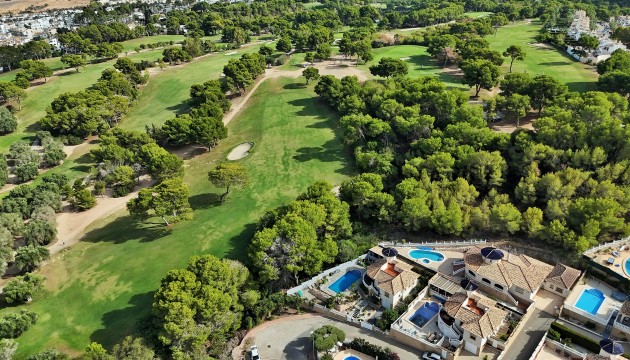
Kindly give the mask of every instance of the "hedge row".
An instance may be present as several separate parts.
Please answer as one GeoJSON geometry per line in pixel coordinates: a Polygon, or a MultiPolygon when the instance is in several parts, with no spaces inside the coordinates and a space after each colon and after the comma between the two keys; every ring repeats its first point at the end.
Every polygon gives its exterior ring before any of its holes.
{"type": "Polygon", "coordinates": [[[563,339],[570,338],[572,343],[582,347],[594,353],[598,354],[600,350],[600,346],[598,342],[587,337],[567,327],[556,322],[551,324],[551,328],[559,333],[563,339]]]}

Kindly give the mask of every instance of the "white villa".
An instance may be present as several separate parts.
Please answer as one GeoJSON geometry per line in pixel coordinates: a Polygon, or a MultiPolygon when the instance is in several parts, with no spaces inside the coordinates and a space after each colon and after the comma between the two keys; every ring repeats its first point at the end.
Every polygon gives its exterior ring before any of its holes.
{"type": "Polygon", "coordinates": [[[384,248],[381,255],[386,257],[374,261],[367,269],[362,279],[363,283],[369,290],[369,294],[379,298],[382,306],[389,309],[393,308],[403,299],[410,294],[417,284],[419,274],[412,270],[413,266],[396,259],[397,251],[392,248],[384,248]]]}
{"type": "Polygon", "coordinates": [[[491,247],[481,248],[476,246],[468,249],[464,254],[464,266],[466,278],[473,280],[485,291],[517,306],[526,307],[534,301],[534,296],[542,287],[563,297],[567,296],[581,275],[580,271],[562,264],[554,266],[522,254],[517,255],[491,247]]]}

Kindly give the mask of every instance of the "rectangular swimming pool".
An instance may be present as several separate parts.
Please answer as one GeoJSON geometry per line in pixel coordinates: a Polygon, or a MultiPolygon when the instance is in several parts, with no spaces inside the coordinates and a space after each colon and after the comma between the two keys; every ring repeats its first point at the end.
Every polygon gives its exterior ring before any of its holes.
{"type": "Polygon", "coordinates": [[[595,315],[598,311],[605,298],[604,294],[599,290],[594,288],[590,288],[583,291],[579,298],[575,304],[575,307],[591,314],[595,315]]]}
{"type": "Polygon", "coordinates": [[[358,280],[361,276],[361,271],[357,270],[352,270],[347,272],[334,282],[328,288],[336,293],[342,293],[358,280]]]}

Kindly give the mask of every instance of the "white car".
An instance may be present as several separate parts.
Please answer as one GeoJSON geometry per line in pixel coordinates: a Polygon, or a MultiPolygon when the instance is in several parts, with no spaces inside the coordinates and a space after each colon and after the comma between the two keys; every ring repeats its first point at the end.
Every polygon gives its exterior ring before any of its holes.
{"type": "Polygon", "coordinates": [[[436,353],[426,352],[424,354],[423,352],[422,359],[425,360],[442,360],[442,357],[436,353]]]}
{"type": "Polygon", "coordinates": [[[251,360],[260,360],[260,358],[257,347],[255,344],[254,346],[252,346],[250,350],[251,356],[251,360]]]}

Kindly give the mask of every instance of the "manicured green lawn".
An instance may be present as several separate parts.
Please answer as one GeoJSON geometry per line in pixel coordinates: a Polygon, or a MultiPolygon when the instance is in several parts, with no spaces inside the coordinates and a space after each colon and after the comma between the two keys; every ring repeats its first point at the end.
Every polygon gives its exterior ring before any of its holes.
{"type": "MultiPolygon", "coordinates": [[[[38,120],[45,115],[45,110],[56,97],[65,92],[75,92],[83,90],[95,83],[101,75],[102,71],[113,65],[114,60],[110,61],[89,65],[78,73],[70,70],[62,75],[54,77],[46,83],[32,87],[27,90],[27,97],[22,103],[22,110],[18,111],[16,115],[18,119],[18,128],[16,132],[2,136],[0,136],[0,152],[6,152],[9,146],[14,142],[31,138],[39,128],[37,124],[38,120]]],[[[137,61],[142,60],[157,60],[161,55],[161,51],[156,50],[139,53],[130,54],[129,58],[137,61]]]]}
{"type": "Polygon", "coordinates": [[[384,57],[388,57],[405,60],[409,66],[409,71],[408,75],[411,77],[428,76],[436,76],[449,87],[468,88],[467,86],[463,86],[460,79],[444,72],[442,67],[437,65],[426,51],[426,47],[413,45],[397,45],[388,47],[378,48],[373,50],[374,56],[373,60],[364,65],[359,65],[359,68],[369,72],[369,65],[377,64],[380,59],[384,57]]]}
{"type": "Polygon", "coordinates": [[[183,41],[185,37],[182,35],[158,35],[154,36],[144,37],[133,39],[123,42],[123,51],[134,51],[134,49],[142,44],[148,45],[153,43],[174,41],[175,42],[183,41]]]}
{"type": "Polygon", "coordinates": [[[222,53],[212,54],[186,65],[161,71],[151,77],[148,84],[142,89],[136,103],[131,109],[130,113],[123,119],[121,126],[125,128],[144,131],[146,125],[152,124],[159,125],[176,114],[187,111],[188,107],[186,102],[188,98],[191,85],[212,79],[217,79],[222,72],[224,66],[230,59],[239,57],[243,54],[257,51],[259,46],[255,45],[222,53]]]}
{"type": "Polygon", "coordinates": [[[17,340],[20,344],[18,359],[46,347],[56,347],[77,353],[91,341],[98,341],[109,347],[134,330],[137,321],[149,312],[153,292],[159,285],[159,281],[168,270],[185,265],[191,255],[207,253],[237,259],[244,259],[247,245],[254,233],[257,220],[266,211],[288,202],[316,180],[324,179],[336,185],[354,173],[347,157],[334,114],[318,101],[312,87],[302,87],[303,79],[267,79],[252,97],[246,109],[229,124],[229,137],[211,152],[187,161],[185,179],[191,189],[191,204],[195,210],[193,220],[175,225],[169,232],[158,219],[143,223],[136,223],[122,212],[93,225],[83,241],[49,263],[41,272],[49,278],[47,283],[48,292],[25,307],[39,313],[39,323],[17,340]],[[233,147],[245,141],[255,142],[251,155],[240,161],[248,170],[251,184],[244,189],[233,191],[225,204],[216,203],[222,189],[213,188],[206,179],[207,171],[220,162],[233,147]]]}
{"type": "MultiPolygon", "coordinates": [[[[543,24],[537,19],[530,22],[518,22],[498,29],[497,35],[486,37],[492,49],[502,52],[511,45],[519,45],[525,49],[526,56],[524,61],[514,61],[513,72],[521,72],[525,71],[531,74],[543,74],[550,75],[569,86],[570,91],[587,91],[596,89],[597,74],[593,67],[576,61],[563,51],[555,48],[537,45],[535,38],[543,24]]],[[[502,67],[504,72],[509,72],[509,59],[507,59],[502,67]]]]}
{"type": "Polygon", "coordinates": [[[471,18],[477,18],[484,17],[488,16],[492,14],[492,12],[465,12],[464,15],[471,18]]]}

